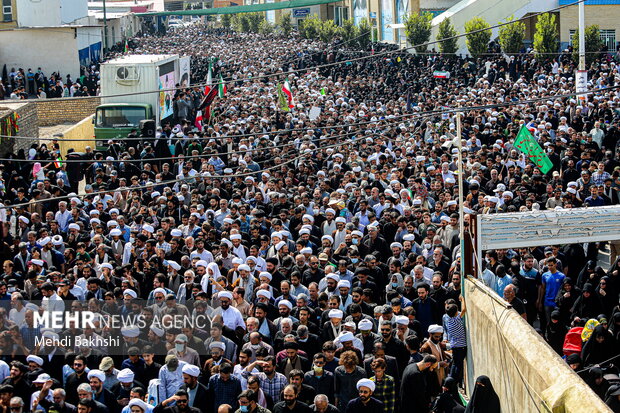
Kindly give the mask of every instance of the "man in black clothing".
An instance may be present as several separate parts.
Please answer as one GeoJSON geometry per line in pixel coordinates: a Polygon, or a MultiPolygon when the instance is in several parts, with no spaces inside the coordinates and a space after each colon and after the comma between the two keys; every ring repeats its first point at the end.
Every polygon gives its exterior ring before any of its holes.
{"type": "Polygon", "coordinates": [[[350,400],[346,408],[345,413],[373,413],[382,412],[384,408],[384,403],[372,397],[372,395],[375,389],[375,383],[369,379],[362,379],[358,381],[357,386],[359,397],[354,399],[350,400]]]}
{"type": "Polygon", "coordinates": [[[304,379],[304,371],[295,369],[289,373],[289,383],[296,386],[299,390],[297,398],[300,401],[309,405],[312,404],[317,393],[315,389],[311,386],[303,383],[304,379]]]}
{"type": "Polygon", "coordinates": [[[434,377],[430,377],[428,373],[432,372],[436,369],[438,364],[435,356],[431,355],[426,355],[421,362],[408,365],[403,374],[400,388],[401,406],[401,411],[416,413],[426,413],[430,412],[431,395],[429,389],[429,381],[434,379],[434,377]]]}
{"type": "Polygon", "coordinates": [[[198,378],[200,374],[200,368],[194,365],[185,364],[182,369],[184,385],[180,389],[187,391],[189,396],[190,392],[195,390],[195,395],[192,402],[188,403],[193,407],[200,409],[202,413],[207,413],[207,407],[212,404],[208,397],[209,393],[207,387],[200,383],[199,384],[198,378]]]}
{"type": "Polygon", "coordinates": [[[15,360],[10,363],[10,376],[3,380],[2,384],[7,385],[11,385],[13,388],[13,396],[17,396],[22,398],[22,400],[29,402],[33,390],[30,382],[25,377],[27,371],[27,367],[22,363],[15,360]]]}
{"type": "Polygon", "coordinates": [[[275,404],[273,409],[273,413],[310,413],[311,411],[308,405],[304,403],[297,400],[299,390],[293,385],[289,384],[284,388],[283,393],[283,401],[279,402],[275,404]]]}
{"type": "Polygon", "coordinates": [[[161,402],[154,408],[153,413],[201,413],[201,411],[197,408],[189,406],[189,396],[186,390],[178,390],[173,396],[161,402]],[[176,404],[169,406],[173,401],[176,404]]]}
{"type": "Polygon", "coordinates": [[[77,391],[79,385],[83,383],[90,383],[85,370],[86,366],[86,358],[81,355],[77,355],[74,361],[73,368],[75,372],[69,375],[66,381],[65,387],[67,394],[67,403],[75,404],[79,401],[77,391]]]}

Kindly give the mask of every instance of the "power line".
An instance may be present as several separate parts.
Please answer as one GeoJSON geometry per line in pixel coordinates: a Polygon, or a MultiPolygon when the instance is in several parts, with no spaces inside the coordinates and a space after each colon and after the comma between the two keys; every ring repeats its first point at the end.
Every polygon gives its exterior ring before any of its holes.
{"type": "MultiPolygon", "coordinates": [[[[479,110],[493,109],[499,107],[506,107],[556,99],[568,98],[581,95],[586,95],[598,92],[603,92],[620,88],[620,85],[606,87],[578,92],[573,92],[565,94],[561,94],[549,95],[537,98],[506,102],[502,102],[486,105],[466,106],[449,109],[440,109],[429,111],[399,115],[395,115],[391,118],[378,119],[375,121],[370,120],[366,121],[348,124],[340,124],[328,126],[319,126],[312,128],[317,130],[368,125],[396,119],[410,118],[414,120],[421,117],[429,117],[435,115],[448,114],[466,110],[474,111],[479,110]]],[[[301,128],[285,129],[267,133],[263,132],[259,132],[221,136],[217,137],[207,137],[199,138],[205,140],[216,139],[239,138],[254,136],[275,135],[281,135],[293,132],[301,132],[306,131],[310,128],[301,128]]],[[[34,140],[43,139],[50,140],[59,139],[53,137],[45,138],[18,136],[0,135],[1,138],[8,138],[34,140]]],[[[145,140],[145,138],[121,138],[122,141],[145,140]]],[[[73,138],[75,139],[61,139],[64,141],[85,141],[85,139],[73,138]]]]}

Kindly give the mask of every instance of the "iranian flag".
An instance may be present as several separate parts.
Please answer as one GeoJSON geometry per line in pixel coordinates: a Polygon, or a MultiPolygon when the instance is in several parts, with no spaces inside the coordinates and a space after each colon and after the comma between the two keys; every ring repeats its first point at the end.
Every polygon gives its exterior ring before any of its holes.
{"type": "Polygon", "coordinates": [[[126,40],[124,48],[124,53],[128,53],[129,51],[128,41],[126,40]]]}
{"type": "MultiPolygon", "coordinates": [[[[204,92],[206,97],[213,88],[212,83],[212,65],[211,61],[209,62],[208,73],[204,92]]],[[[209,121],[211,113],[210,109],[210,105],[207,105],[204,109],[204,117],[205,117],[207,121],[209,121]]]]}
{"type": "Polygon", "coordinates": [[[196,128],[198,128],[201,132],[203,128],[202,122],[203,120],[202,112],[201,110],[198,110],[196,114],[195,123],[194,123],[196,128]]]}
{"type": "Polygon", "coordinates": [[[292,109],[294,106],[292,91],[288,79],[286,79],[283,84],[282,87],[282,91],[285,95],[287,99],[289,108],[292,109]]]}
{"type": "Polygon", "coordinates": [[[218,93],[218,97],[220,98],[224,98],[227,92],[226,84],[224,82],[221,73],[219,76],[218,93]]]}
{"type": "Polygon", "coordinates": [[[449,79],[450,77],[450,72],[446,71],[435,71],[433,72],[433,76],[434,78],[445,79],[449,79]]]}

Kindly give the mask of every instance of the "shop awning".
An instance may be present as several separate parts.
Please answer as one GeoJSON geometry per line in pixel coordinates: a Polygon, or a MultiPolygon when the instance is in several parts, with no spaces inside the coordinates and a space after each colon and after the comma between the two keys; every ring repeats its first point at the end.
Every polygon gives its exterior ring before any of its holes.
{"type": "Polygon", "coordinates": [[[274,10],[300,8],[324,4],[340,2],[342,0],[290,0],[280,2],[238,6],[193,10],[168,11],[160,12],[156,12],[136,13],[137,16],[182,16],[186,15],[193,16],[231,14],[256,12],[260,12],[274,10]]]}

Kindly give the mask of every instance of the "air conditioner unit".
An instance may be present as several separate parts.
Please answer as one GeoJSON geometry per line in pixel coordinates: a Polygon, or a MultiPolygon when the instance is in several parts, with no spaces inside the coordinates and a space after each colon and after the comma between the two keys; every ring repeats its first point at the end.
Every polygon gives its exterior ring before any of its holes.
{"type": "Polygon", "coordinates": [[[117,68],[116,73],[116,82],[119,84],[129,86],[138,84],[140,81],[140,72],[139,67],[135,66],[122,66],[117,68]]]}

